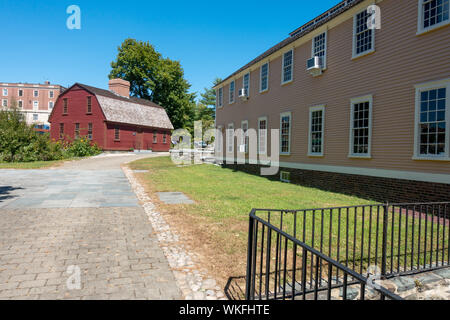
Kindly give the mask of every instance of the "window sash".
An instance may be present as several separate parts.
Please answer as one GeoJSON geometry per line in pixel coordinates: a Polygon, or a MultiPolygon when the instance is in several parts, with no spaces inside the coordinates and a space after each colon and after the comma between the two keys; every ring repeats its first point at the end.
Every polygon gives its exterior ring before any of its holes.
{"type": "Polygon", "coordinates": [[[93,97],[89,96],[87,98],[87,113],[92,113],[92,98],[93,97]]]}
{"type": "Polygon", "coordinates": [[[90,123],[88,125],[88,139],[92,140],[93,136],[93,125],[94,124],[90,123]]]}
{"type": "Polygon", "coordinates": [[[248,73],[244,75],[243,80],[243,87],[245,90],[247,96],[249,96],[250,77],[250,73],[248,73]]]}
{"type": "Polygon", "coordinates": [[[323,155],[324,137],[324,116],[325,111],[324,107],[314,107],[310,109],[309,139],[309,155],[323,155]]]}
{"type": "Polygon", "coordinates": [[[312,57],[313,57],[317,56],[322,58],[322,64],[325,69],[326,65],[326,61],[327,43],[327,33],[325,32],[321,34],[320,34],[313,39],[312,52],[312,57]]]}
{"type": "Polygon", "coordinates": [[[115,128],[114,136],[116,141],[120,140],[120,129],[117,125],[115,128]]]}
{"type": "Polygon", "coordinates": [[[230,124],[228,127],[226,135],[227,137],[227,149],[228,153],[230,153],[234,151],[234,125],[230,124]]]}
{"type": "Polygon", "coordinates": [[[235,81],[233,81],[230,83],[229,92],[229,103],[231,104],[235,102],[235,81]]]}
{"type": "Polygon", "coordinates": [[[292,81],[293,77],[293,51],[292,49],[287,52],[283,54],[283,74],[282,83],[286,83],[292,81]]]}
{"type": "Polygon", "coordinates": [[[373,50],[374,40],[374,30],[368,28],[367,23],[369,16],[368,12],[365,10],[355,16],[354,37],[354,56],[358,56],[370,51],[373,50]]]}
{"type": "Polygon", "coordinates": [[[266,154],[267,150],[267,119],[260,119],[258,122],[258,150],[259,154],[266,154]]]}
{"type": "Polygon", "coordinates": [[[63,114],[67,114],[68,112],[68,101],[67,99],[63,99],[63,114]]]}
{"type": "Polygon", "coordinates": [[[59,129],[59,135],[60,139],[63,139],[64,137],[64,123],[60,123],[59,127],[60,131],[59,129]]]}
{"type": "Polygon", "coordinates": [[[260,75],[260,92],[263,92],[268,90],[268,83],[269,69],[269,65],[270,64],[266,63],[265,64],[261,66],[260,75]]]}
{"type": "Polygon", "coordinates": [[[449,21],[449,0],[421,0],[422,2],[421,9],[422,13],[421,18],[421,27],[425,30],[429,29],[446,22],[449,21]]]}
{"type": "Polygon", "coordinates": [[[290,152],[290,142],[291,122],[291,115],[289,114],[283,114],[281,115],[280,128],[280,141],[281,139],[280,148],[280,153],[283,154],[289,154],[290,152]]]}
{"type": "Polygon", "coordinates": [[[223,104],[223,88],[219,88],[217,94],[217,103],[218,107],[221,107],[223,104]]]}
{"type": "Polygon", "coordinates": [[[79,138],[80,130],[80,125],[79,123],[75,123],[75,138],[79,138]]]}
{"type": "Polygon", "coordinates": [[[361,101],[354,101],[352,104],[351,133],[351,147],[350,154],[356,156],[370,156],[371,142],[371,114],[372,104],[370,100],[365,100],[361,101]]]}
{"type": "Polygon", "coordinates": [[[249,144],[248,137],[248,121],[243,121],[241,125],[242,132],[241,141],[241,145],[245,145],[245,153],[248,153],[249,144]]]}

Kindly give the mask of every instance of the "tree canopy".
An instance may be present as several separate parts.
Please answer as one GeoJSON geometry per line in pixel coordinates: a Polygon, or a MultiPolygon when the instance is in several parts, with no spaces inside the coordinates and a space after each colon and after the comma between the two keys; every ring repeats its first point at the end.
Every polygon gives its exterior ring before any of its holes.
{"type": "Polygon", "coordinates": [[[130,94],[136,97],[150,100],[164,107],[171,121],[175,128],[185,128],[192,125],[195,111],[195,94],[188,92],[190,85],[184,77],[184,72],[179,62],[164,57],[148,42],[138,41],[134,39],[126,39],[118,49],[117,59],[110,64],[112,69],[109,75],[109,79],[120,78],[130,82],[130,94]]]}

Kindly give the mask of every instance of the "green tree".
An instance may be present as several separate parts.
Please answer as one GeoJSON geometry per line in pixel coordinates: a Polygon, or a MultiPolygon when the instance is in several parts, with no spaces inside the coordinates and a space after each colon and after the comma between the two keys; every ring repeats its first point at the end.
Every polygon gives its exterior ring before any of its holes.
{"type": "Polygon", "coordinates": [[[109,75],[109,79],[116,78],[120,78],[130,82],[130,94],[136,97],[150,100],[164,107],[171,121],[175,128],[184,128],[192,126],[194,116],[195,102],[195,94],[189,93],[190,85],[184,78],[184,72],[179,62],[164,58],[154,48],[149,42],[138,41],[134,39],[126,39],[118,49],[118,54],[116,60],[111,63],[112,70],[109,75]]]}
{"type": "Polygon", "coordinates": [[[217,85],[221,82],[222,82],[222,79],[218,78],[216,78],[213,82],[213,87],[209,88],[204,88],[204,92],[201,95],[200,103],[201,103],[206,106],[212,107],[214,111],[215,110],[216,102],[216,90],[212,88],[217,85]]]}

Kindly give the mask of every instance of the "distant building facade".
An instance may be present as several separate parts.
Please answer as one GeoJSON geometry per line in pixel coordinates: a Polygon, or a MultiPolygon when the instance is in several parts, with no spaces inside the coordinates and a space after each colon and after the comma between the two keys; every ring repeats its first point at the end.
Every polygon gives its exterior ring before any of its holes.
{"type": "Polygon", "coordinates": [[[130,83],[121,79],[114,79],[109,81],[109,91],[78,83],[74,84],[60,95],[50,116],[51,130],[50,129],[51,139],[71,141],[78,137],[86,136],[104,150],[119,151],[140,150],[169,151],[171,144],[171,134],[173,126],[164,108],[148,100],[135,98],[129,96],[130,83]]]}
{"type": "Polygon", "coordinates": [[[44,126],[48,126],[49,124],[48,119],[58,97],[65,88],[59,85],[54,85],[49,82],[42,84],[14,83],[0,83],[0,87],[1,109],[8,109],[12,107],[14,100],[19,110],[25,115],[26,123],[44,126]]]}

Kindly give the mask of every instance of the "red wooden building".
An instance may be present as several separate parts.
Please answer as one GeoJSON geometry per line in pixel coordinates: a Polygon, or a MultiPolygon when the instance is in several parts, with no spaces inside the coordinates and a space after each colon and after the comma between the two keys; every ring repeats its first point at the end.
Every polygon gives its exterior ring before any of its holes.
{"type": "Polygon", "coordinates": [[[114,79],[109,81],[109,91],[77,83],[62,93],[58,98],[49,119],[51,126],[50,132],[52,140],[72,140],[78,136],[87,136],[103,150],[115,150],[119,151],[140,150],[166,151],[170,150],[171,133],[173,127],[168,116],[163,108],[150,101],[129,96],[129,82],[121,79],[114,79]]]}

